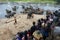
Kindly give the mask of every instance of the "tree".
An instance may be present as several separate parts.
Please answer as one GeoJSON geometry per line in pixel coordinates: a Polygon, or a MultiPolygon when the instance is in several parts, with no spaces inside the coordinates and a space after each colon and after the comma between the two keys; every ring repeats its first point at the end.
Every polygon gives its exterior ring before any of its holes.
{"type": "Polygon", "coordinates": [[[60,4],[60,0],[54,0],[59,4],[60,4]]]}

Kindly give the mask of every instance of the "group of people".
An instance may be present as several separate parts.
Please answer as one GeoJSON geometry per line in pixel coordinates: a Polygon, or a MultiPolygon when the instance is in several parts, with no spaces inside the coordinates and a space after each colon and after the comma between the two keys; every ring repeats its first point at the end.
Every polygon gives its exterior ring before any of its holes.
{"type": "Polygon", "coordinates": [[[49,35],[51,35],[51,31],[54,28],[55,25],[53,24],[53,18],[55,18],[53,17],[53,14],[50,14],[46,16],[46,19],[41,18],[41,19],[38,19],[38,21],[37,21],[37,25],[36,22],[31,23],[33,24],[32,27],[29,30],[25,30],[24,32],[19,32],[16,34],[16,38],[17,40],[46,40],[47,37],[49,37],[49,35]],[[36,33],[36,32],[38,32],[36,33]],[[37,36],[37,35],[39,35],[37,36]],[[38,37],[38,36],[40,36],[38,37]]]}

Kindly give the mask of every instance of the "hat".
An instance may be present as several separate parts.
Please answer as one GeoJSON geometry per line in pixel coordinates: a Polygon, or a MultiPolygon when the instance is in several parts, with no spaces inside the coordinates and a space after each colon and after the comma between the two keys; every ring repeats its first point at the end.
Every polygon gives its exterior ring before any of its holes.
{"type": "Polygon", "coordinates": [[[36,30],[33,34],[33,36],[37,39],[39,39],[43,37],[41,32],[38,30],[36,30]]]}

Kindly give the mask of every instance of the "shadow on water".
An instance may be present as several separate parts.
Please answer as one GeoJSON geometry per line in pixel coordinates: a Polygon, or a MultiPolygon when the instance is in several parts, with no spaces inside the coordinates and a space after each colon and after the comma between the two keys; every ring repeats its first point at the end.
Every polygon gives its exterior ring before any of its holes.
{"type": "Polygon", "coordinates": [[[5,18],[6,12],[5,10],[7,9],[12,11],[12,8],[15,4],[18,8],[16,12],[19,13],[22,11],[23,11],[22,6],[20,5],[25,5],[27,8],[29,5],[34,6],[32,7],[36,9],[37,8],[41,8],[45,10],[49,10],[47,9],[54,10],[58,10],[60,7],[60,5],[54,5],[50,4],[52,5],[48,4],[32,4],[24,3],[26,4],[20,3],[21,4],[17,3],[12,3],[8,4],[0,4],[0,18],[5,18]]]}

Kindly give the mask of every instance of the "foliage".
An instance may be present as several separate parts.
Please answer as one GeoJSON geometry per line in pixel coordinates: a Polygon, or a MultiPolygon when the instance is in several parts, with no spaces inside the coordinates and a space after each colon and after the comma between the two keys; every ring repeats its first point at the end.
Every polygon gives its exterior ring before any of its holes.
{"type": "Polygon", "coordinates": [[[60,4],[60,0],[55,0],[56,2],[60,4]]]}
{"type": "MultiPolygon", "coordinates": [[[[12,2],[16,1],[20,1],[27,2],[27,1],[34,2],[43,2],[47,3],[45,2],[50,3],[55,2],[60,3],[60,0],[9,0],[8,1],[12,1],[12,2]]],[[[0,0],[1,1],[7,1],[7,0],[0,0]]]]}

